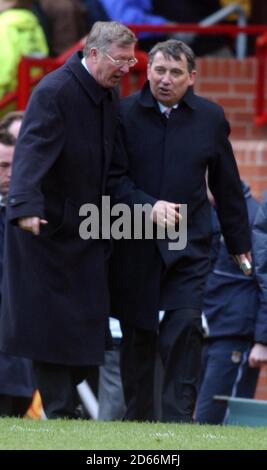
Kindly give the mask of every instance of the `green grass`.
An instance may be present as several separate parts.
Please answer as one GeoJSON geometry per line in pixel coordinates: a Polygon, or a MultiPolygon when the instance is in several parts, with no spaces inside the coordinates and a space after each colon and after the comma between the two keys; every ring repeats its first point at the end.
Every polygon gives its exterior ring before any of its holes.
{"type": "Polygon", "coordinates": [[[228,450],[245,450],[260,450],[267,449],[267,432],[265,428],[257,428],[222,426],[178,425],[178,424],[114,422],[76,421],[59,420],[51,421],[37,421],[24,419],[0,418],[0,450],[7,450],[127,450],[228,450]]]}

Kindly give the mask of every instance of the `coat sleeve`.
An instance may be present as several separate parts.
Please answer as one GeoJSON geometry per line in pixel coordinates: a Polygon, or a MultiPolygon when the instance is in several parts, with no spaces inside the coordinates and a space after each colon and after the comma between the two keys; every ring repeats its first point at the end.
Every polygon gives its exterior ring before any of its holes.
{"type": "Polygon", "coordinates": [[[267,202],[264,202],[258,211],[252,229],[253,253],[253,258],[256,278],[260,289],[260,306],[257,314],[255,330],[254,336],[255,342],[262,343],[267,345],[267,202]]]}
{"type": "Polygon", "coordinates": [[[13,165],[8,204],[8,219],[15,223],[18,217],[34,216],[45,217],[44,208],[44,198],[42,192],[42,182],[49,170],[58,158],[64,145],[64,132],[63,118],[58,106],[56,97],[52,90],[43,87],[35,91],[29,103],[18,140],[16,146],[13,165]]]}
{"type": "Polygon", "coordinates": [[[215,199],[217,211],[222,231],[228,251],[232,254],[239,254],[247,252],[251,249],[251,245],[249,225],[247,209],[240,179],[231,144],[228,138],[230,131],[230,127],[224,116],[222,109],[218,107],[218,117],[214,119],[215,133],[215,157],[209,165],[209,172],[208,179],[210,189],[215,199]]]}
{"type": "Polygon", "coordinates": [[[133,208],[134,204],[150,204],[152,207],[157,201],[157,199],[147,194],[143,191],[137,188],[132,180],[128,175],[128,166],[129,168],[128,158],[123,139],[121,127],[119,124],[117,131],[113,154],[107,182],[107,191],[114,203],[123,203],[129,205],[129,207],[133,208]]]}

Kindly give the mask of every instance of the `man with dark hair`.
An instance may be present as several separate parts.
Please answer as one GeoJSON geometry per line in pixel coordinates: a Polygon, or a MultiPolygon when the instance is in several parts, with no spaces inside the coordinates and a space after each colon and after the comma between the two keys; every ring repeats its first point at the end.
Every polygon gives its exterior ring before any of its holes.
{"type": "MultiPolygon", "coordinates": [[[[12,356],[0,352],[0,416],[13,416],[22,417],[26,412],[31,402],[33,393],[33,385],[32,366],[31,361],[26,359],[12,356]]],[[[15,138],[3,129],[0,121],[0,304],[1,306],[2,284],[3,258],[4,248],[4,233],[6,218],[6,203],[10,180],[13,155],[14,154],[15,138]]]]}
{"type": "MultiPolygon", "coordinates": [[[[161,239],[123,240],[116,242],[110,274],[113,301],[112,312],[119,313],[123,328],[122,375],[127,405],[126,419],[154,420],[153,397],[154,367],[158,340],[164,368],[164,378],[162,398],[162,421],[191,422],[195,403],[202,344],[201,313],[204,286],[209,267],[211,229],[210,208],[207,196],[205,174],[209,172],[209,185],[217,204],[220,222],[228,250],[243,260],[250,259],[250,239],[246,206],[238,172],[229,139],[229,125],[220,106],[194,94],[193,89],[196,74],[194,52],[184,43],[173,39],[154,46],[149,55],[148,80],[141,91],[121,101],[122,130],[129,160],[129,175],[138,188],[155,198],[187,205],[187,243],[184,249],[170,250],[168,237],[161,239]],[[158,310],[165,310],[165,315],[160,325],[158,319],[158,310]]],[[[167,226],[172,216],[163,200],[162,211],[155,218],[167,226]]]]}
{"type": "Polygon", "coordinates": [[[263,201],[259,208],[254,221],[252,233],[252,240],[255,247],[254,264],[255,262],[255,274],[260,290],[260,307],[257,316],[257,325],[255,331],[255,343],[249,355],[249,363],[251,367],[261,367],[267,364],[267,283],[267,252],[266,248],[267,242],[267,192],[265,192],[263,201]]]}
{"type": "MultiPolygon", "coordinates": [[[[259,341],[267,343],[267,331],[263,326],[261,316],[258,315],[261,305],[259,299],[259,287],[255,275],[248,276],[240,270],[239,266],[229,254],[224,243],[223,237],[218,238],[218,231],[214,237],[219,240],[214,258],[214,266],[208,277],[205,289],[203,309],[207,324],[206,336],[202,356],[201,370],[195,417],[197,422],[209,424],[223,424],[227,422],[228,413],[227,402],[213,400],[215,395],[222,395],[235,397],[253,398],[256,388],[259,370],[250,368],[248,360],[250,350],[254,348],[259,341]]],[[[247,206],[251,230],[259,205],[252,195],[247,184],[242,182],[243,191],[247,206]]],[[[220,229],[217,219],[215,209],[213,209],[214,224],[220,229]]],[[[255,264],[256,246],[252,242],[252,255],[255,264]]]]}
{"type": "Polygon", "coordinates": [[[1,119],[0,124],[0,131],[2,130],[6,131],[17,139],[22,122],[23,117],[24,113],[23,111],[12,111],[8,113],[1,119]]]}

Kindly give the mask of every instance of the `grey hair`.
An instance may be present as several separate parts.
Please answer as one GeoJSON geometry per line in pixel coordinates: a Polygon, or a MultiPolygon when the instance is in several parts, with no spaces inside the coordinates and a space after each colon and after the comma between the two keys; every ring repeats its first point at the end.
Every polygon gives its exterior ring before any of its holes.
{"type": "Polygon", "coordinates": [[[157,43],[150,51],[148,55],[150,56],[148,60],[150,65],[151,65],[157,52],[161,52],[165,58],[172,58],[177,61],[181,60],[181,55],[184,54],[187,60],[187,66],[190,73],[195,67],[195,55],[192,49],[188,45],[181,41],[172,39],[166,41],[157,43]]]}
{"type": "Polygon", "coordinates": [[[106,52],[111,44],[114,42],[118,45],[122,47],[126,47],[137,42],[137,39],[134,33],[128,28],[122,24],[118,22],[114,21],[106,22],[101,21],[97,21],[93,26],[89,34],[86,39],[86,41],[83,52],[85,57],[88,56],[91,48],[96,48],[102,52],[106,52]]]}

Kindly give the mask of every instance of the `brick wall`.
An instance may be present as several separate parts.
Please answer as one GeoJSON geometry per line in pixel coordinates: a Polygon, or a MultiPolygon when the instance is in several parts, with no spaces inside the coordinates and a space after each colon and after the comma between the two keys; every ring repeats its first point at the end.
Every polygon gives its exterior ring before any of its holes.
{"type": "Polygon", "coordinates": [[[253,195],[260,200],[264,191],[267,190],[267,139],[263,140],[247,140],[232,139],[232,143],[239,169],[241,177],[250,185],[253,195]]]}
{"type": "MultiPolygon", "coordinates": [[[[229,120],[231,125],[231,140],[241,175],[249,184],[256,198],[261,199],[263,193],[267,188],[267,126],[259,127],[254,124],[255,105],[256,69],[256,58],[248,58],[244,60],[238,60],[231,58],[219,58],[210,57],[197,59],[197,68],[198,74],[195,87],[195,92],[212,100],[222,105],[229,120]]],[[[267,83],[266,85],[266,99],[267,97],[267,83]]],[[[267,98],[266,100],[266,110],[267,108],[267,98]]]]}
{"type": "MultiPolygon", "coordinates": [[[[226,115],[231,124],[232,132],[232,138],[245,139],[251,139],[266,138],[267,126],[263,127],[256,126],[253,122],[255,110],[256,65],[256,58],[248,58],[244,60],[239,60],[232,58],[218,58],[210,57],[208,58],[201,58],[197,60],[197,69],[198,73],[195,88],[196,92],[219,103],[224,107],[226,115]]],[[[267,83],[266,85],[266,94],[267,92],[267,83]]]]}

